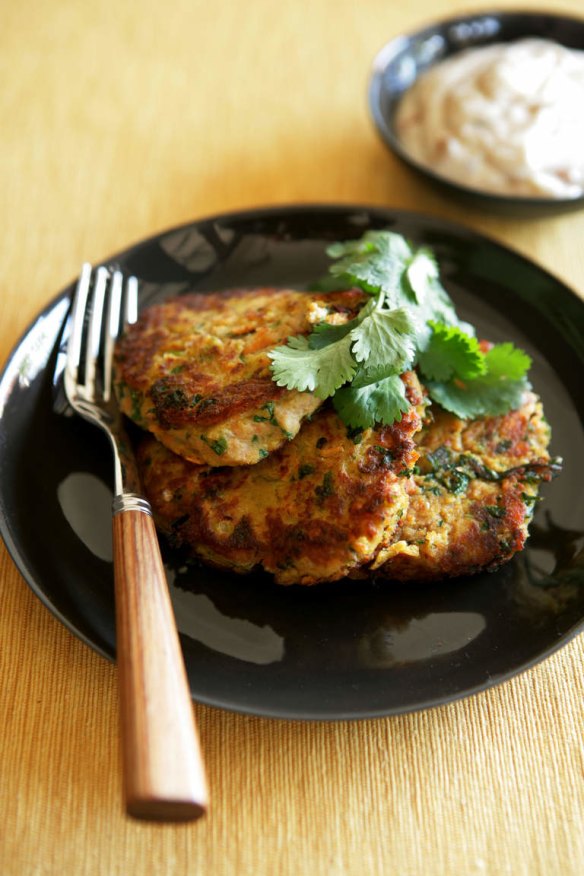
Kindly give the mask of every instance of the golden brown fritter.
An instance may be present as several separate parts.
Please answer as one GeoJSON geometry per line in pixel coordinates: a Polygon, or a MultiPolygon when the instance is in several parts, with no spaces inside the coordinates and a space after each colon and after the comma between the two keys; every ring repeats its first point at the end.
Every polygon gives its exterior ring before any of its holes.
{"type": "Polygon", "coordinates": [[[411,471],[417,457],[413,436],[421,424],[419,412],[423,399],[417,379],[411,372],[403,377],[412,406],[398,424],[351,433],[328,404],[303,425],[297,437],[256,465],[219,468],[196,466],[173,454],[152,438],[148,438],[137,453],[143,481],[159,529],[167,535],[172,545],[189,547],[195,555],[210,563],[246,573],[258,566],[273,574],[277,582],[308,584],[339,579],[373,559],[381,545],[387,542],[407,508],[412,482],[411,471]]]}
{"type": "Polygon", "coordinates": [[[171,450],[194,462],[217,466],[254,464],[296,435],[304,418],[314,412],[322,402],[311,393],[291,391],[277,386],[272,379],[268,352],[292,335],[308,334],[316,322],[343,323],[356,316],[365,294],[357,290],[319,295],[295,291],[264,288],[204,294],[189,294],[147,308],[117,343],[115,358],[115,386],[121,410],[143,428],[150,431],[171,450]]]}
{"type": "Polygon", "coordinates": [[[261,566],[283,584],[306,584],[372,575],[400,580],[436,580],[498,567],[524,546],[540,482],[551,478],[554,467],[548,455],[549,432],[538,397],[528,392],[520,409],[502,416],[463,421],[433,405],[420,433],[426,398],[415,374],[403,375],[412,407],[397,425],[356,432],[346,429],[329,402],[319,411],[322,402],[310,393],[291,392],[272,381],[268,352],[292,335],[309,333],[315,323],[341,324],[355,317],[365,297],[359,290],[318,295],[269,288],[183,296],[147,309],[117,345],[115,383],[122,411],[155,436],[145,441],[138,454],[144,483],[158,525],[173,545],[185,547],[204,561],[243,573],[261,566]]]}
{"type": "Polygon", "coordinates": [[[548,454],[550,431],[544,418],[541,403],[535,395],[527,393],[521,408],[505,415],[465,422],[440,409],[433,408],[434,418],[418,435],[419,458],[415,476],[416,489],[411,496],[408,509],[391,543],[380,551],[371,568],[379,575],[400,580],[436,580],[495,568],[508,560],[524,546],[540,482],[550,479],[555,467],[548,454]]]}

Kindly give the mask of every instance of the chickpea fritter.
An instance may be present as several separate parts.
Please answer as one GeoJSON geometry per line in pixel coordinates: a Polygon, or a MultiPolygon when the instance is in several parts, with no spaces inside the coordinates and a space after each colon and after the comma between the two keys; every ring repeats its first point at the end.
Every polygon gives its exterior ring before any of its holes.
{"type": "Polygon", "coordinates": [[[341,324],[355,317],[366,295],[356,290],[321,295],[289,290],[266,288],[204,294],[195,292],[147,308],[116,345],[114,385],[122,412],[176,453],[193,462],[215,466],[231,466],[256,463],[296,435],[304,418],[312,414],[323,403],[314,394],[283,389],[273,382],[267,353],[292,335],[308,334],[315,323],[341,324]]]}
{"type": "Polygon", "coordinates": [[[289,391],[273,381],[268,353],[293,335],[308,335],[316,324],[342,325],[356,317],[367,295],[359,290],[319,294],[270,288],[189,294],[147,308],[116,345],[114,383],[122,412],[149,433],[137,451],[142,480],[159,528],[172,546],[181,548],[207,563],[241,573],[264,568],[278,583],[307,585],[349,577],[431,581],[497,568],[524,547],[540,484],[551,479],[558,467],[548,454],[550,432],[538,397],[526,391],[520,408],[501,416],[464,421],[430,402],[414,371],[401,375],[411,407],[395,425],[353,431],[343,424],[329,400],[325,404],[311,392],[289,391]]]}
{"type": "Polygon", "coordinates": [[[373,559],[380,547],[388,541],[406,510],[413,483],[411,472],[418,456],[413,436],[421,425],[420,408],[424,400],[415,374],[409,373],[403,377],[412,406],[398,424],[355,432],[347,429],[329,404],[304,423],[297,437],[256,465],[219,468],[194,465],[175,455],[150,437],[139,448],[138,458],[145,490],[152,505],[157,525],[175,547],[188,547],[196,556],[209,563],[245,573],[261,566],[281,584],[309,584],[340,579],[373,559]]]}
{"type": "Polygon", "coordinates": [[[550,430],[544,418],[541,402],[533,393],[527,393],[520,408],[501,416],[463,421],[433,405],[434,421],[428,422],[418,436],[419,458],[414,479],[416,487],[410,498],[408,510],[394,536],[393,543],[382,549],[370,569],[376,574],[398,580],[438,580],[496,568],[507,561],[524,546],[541,482],[550,480],[558,465],[548,454],[550,430]]]}

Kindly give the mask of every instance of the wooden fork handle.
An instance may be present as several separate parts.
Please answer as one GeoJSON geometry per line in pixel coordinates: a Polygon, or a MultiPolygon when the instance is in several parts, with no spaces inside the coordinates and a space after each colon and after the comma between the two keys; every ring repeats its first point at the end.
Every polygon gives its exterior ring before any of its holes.
{"type": "Polygon", "coordinates": [[[126,812],[137,818],[163,821],[184,821],[197,818],[205,813],[207,805],[207,788],[188,682],[153,520],[147,510],[117,509],[114,502],[113,537],[116,601],[116,631],[120,697],[122,750],[126,812]]]}

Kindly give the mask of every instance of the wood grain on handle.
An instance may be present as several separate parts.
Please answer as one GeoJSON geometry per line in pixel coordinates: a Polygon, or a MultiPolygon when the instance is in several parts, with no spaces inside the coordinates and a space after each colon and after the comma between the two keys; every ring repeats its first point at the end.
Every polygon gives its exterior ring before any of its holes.
{"type": "Polygon", "coordinates": [[[187,678],[153,520],[149,514],[136,510],[126,510],[113,515],[113,539],[116,601],[117,657],[119,676],[122,746],[126,811],[134,817],[154,820],[185,821],[204,815],[207,804],[206,782],[187,678]]]}

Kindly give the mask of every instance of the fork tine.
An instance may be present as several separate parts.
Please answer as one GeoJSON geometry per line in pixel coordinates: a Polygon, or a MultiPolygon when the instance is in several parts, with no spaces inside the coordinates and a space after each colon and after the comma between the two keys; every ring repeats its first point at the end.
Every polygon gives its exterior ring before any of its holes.
{"type": "Polygon", "coordinates": [[[107,268],[101,267],[97,271],[94,287],[88,331],[88,336],[85,354],[85,386],[87,391],[93,394],[95,389],[95,380],[101,343],[104,304],[108,275],[107,268]]]}
{"type": "Polygon", "coordinates": [[[67,347],[67,354],[65,370],[65,378],[71,385],[77,381],[80,362],[85,315],[91,280],[92,269],[90,263],[84,263],[81,271],[73,301],[69,337],[67,347]]]}
{"type": "Polygon", "coordinates": [[[105,335],[104,354],[104,360],[103,393],[105,402],[111,398],[112,379],[112,368],[114,343],[120,333],[121,323],[122,284],[123,280],[121,272],[116,269],[111,278],[109,290],[108,315],[105,335]]]}

